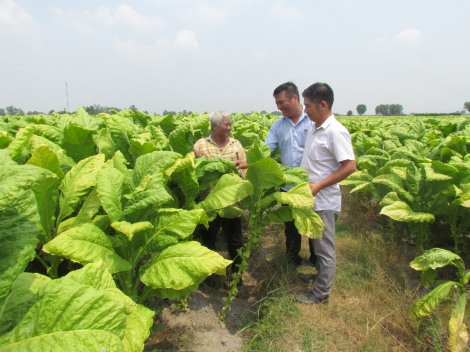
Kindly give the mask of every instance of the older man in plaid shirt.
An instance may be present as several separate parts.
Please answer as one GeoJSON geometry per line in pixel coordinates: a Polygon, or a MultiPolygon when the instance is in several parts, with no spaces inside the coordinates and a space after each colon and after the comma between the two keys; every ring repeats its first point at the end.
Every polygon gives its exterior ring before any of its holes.
{"type": "MultiPolygon", "coordinates": [[[[231,128],[232,128],[230,113],[220,110],[213,112],[210,116],[210,120],[212,132],[210,136],[198,140],[194,146],[193,151],[197,157],[204,156],[208,159],[221,158],[233,161],[241,160],[246,161],[246,154],[244,148],[238,140],[230,137],[231,128]]],[[[243,246],[243,241],[240,218],[229,219],[218,216],[209,225],[208,229],[202,228],[201,234],[203,244],[209,248],[215,250],[216,238],[221,226],[227,243],[227,246],[230,257],[233,261],[232,268],[232,272],[239,270],[237,265],[241,263],[241,259],[238,255],[237,250],[243,246]]],[[[240,170],[240,173],[244,178],[245,170],[240,170]]]]}

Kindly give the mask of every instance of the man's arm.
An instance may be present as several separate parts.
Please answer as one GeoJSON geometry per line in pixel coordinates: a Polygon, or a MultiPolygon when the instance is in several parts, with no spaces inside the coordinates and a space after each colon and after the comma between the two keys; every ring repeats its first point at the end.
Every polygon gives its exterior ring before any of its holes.
{"type": "Polygon", "coordinates": [[[310,188],[313,196],[317,195],[320,190],[327,187],[337,183],[345,179],[351,174],[356,171],[356,164],[355,160],[345,160],[340,162],[340,167],[336,170],[329,176],[323,180],[317,183],[311,183],[310,188]]]}

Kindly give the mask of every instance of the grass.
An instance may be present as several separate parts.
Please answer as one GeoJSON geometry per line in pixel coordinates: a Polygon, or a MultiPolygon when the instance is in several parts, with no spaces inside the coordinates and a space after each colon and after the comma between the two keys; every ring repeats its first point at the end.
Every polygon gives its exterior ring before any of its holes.
{"type": "MultiPolygon", "coordinates": [[[[269,283],[266,287],[268,292],[260,302],[259,319],[248,326],[243,332],[245,336],[245,351],[440,351],[445,345],[445,325],[431,319],[424,321],[417,327],[410,324],[408,317],[408,309],[420,293],[419,274],[411,269],[408,264],[416,256],[414,247],[397,246],[394,242],[388,242],[380,231],[380,219],[376,219],[371,213],[375,210],[367,205],[357,206],[358,199],[345,199],[343,213],[337,224],[337,269],[329,305],[307,306],[294,302],[293,298],[296,293],[307,292],[313,288],[313,283],[305,284],[299,280],[295,269],[288,267],[285,262],[285,257],[281,251],[284,247],[283,231],[274,232],[262,240],[273,242],[279,251],[274,256],[272,264],[263,269],[269,283]]],[[[304,237],[301,254],[303,258],[308,258],[308,242],[304,237]]],[[[315,270],[310,267],[303,267],[297,270],[315,270]]]]}

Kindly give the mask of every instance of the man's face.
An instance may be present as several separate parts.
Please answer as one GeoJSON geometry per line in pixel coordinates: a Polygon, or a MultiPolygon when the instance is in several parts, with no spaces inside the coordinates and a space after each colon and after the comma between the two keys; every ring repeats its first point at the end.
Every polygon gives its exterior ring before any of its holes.
{"type": "Polygon", "coordinates": [[[310,120],[314,122],[318,122],[321,118],[321,109],[320,107],[321,103],[316,103],[306,97],[304,97],[304,109],[308,116],[310,120]]]}
{"type": "Polygon", "coordinates": [[[289,117],[293,117],[297,114],[298,99],[296,95],[293,95],[291,99],[286,96],[286,91],[282,91],[282,92],[275,96],[275,102],[277,107],[281,112],[283,116],[289,117]]]}

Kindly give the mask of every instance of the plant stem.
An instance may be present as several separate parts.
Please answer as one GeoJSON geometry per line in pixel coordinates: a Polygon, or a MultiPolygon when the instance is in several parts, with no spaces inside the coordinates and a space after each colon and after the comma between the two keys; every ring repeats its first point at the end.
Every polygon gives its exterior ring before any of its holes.
{"type": "Polygon", "coordinates": [[[35,257],[45,268],[48,273],[50,269],[50,267],[48,265],[40,256],[36,254],[35,257]]]}

